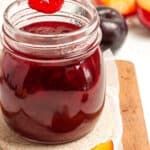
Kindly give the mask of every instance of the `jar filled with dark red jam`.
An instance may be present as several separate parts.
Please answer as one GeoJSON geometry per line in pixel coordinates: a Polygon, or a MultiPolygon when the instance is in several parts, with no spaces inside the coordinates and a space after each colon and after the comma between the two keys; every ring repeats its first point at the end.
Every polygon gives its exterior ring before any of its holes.
{"type": "Polygon", "coordinates": [[[1,65],[2,71],[2,76],[0,82],[1,97],[0,99],[2,112],[5,120],[9,127],[26,139],[40,143],[55,144],[64,143],[75,140],[82,137],[91,131],[94,127],[102,111],[104,104],[105,86],[103,58],[100,47],[101,35],[101,31],[99,27],[99,18],[95,8],[91,4],[79,2],[76,0],[65,0],[64,4],[60,11],[52,14],[46,14],[38,12],[30,8],[27,3],[27,0],[22,0],[20,3],[14,2],[7,8],[4,14],[3,33],[2,37],[3,47],[2,61],[1,65]]]}

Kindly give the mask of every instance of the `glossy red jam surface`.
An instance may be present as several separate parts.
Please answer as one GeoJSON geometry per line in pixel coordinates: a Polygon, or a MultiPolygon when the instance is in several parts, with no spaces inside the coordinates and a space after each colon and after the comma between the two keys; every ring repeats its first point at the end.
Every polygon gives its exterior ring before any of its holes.
{"type": "Polygon", "coordinates": [[[72,32],[77,30],[81,28],[80,27],[73,24],[62,22],[38,22],[40,23],[35,23],[24,27],[22,28],[21,29],[21,30],[26,31],[32,33],[36,33],[45,35],[54,34],[59,34],[72,32]]]}
{"type": "Polygon", "coordinates": [[[40,12],[47,13],[54,13],[60,10],[64,2],[64,0],[28,0],[28,3],[31,8],[36,10],[40,12]]]}
{"type": "MultiPolygon", "coordinates": [[[[25,137],[33,140],[48,143],[61,143],[71,141],[83,136],[91,130],[94,126],[102,109],[104,102],[104,93],[105,89],[104,82],[104,75],[102,63],[100,50],[99,48],[90,56],[83,59],[68,64],[67,62],[62,65],[52,65],[50,61],[45,60],[39,61],[36,59],[29,59],[21,55],[19,56],[15,51],[11,53],[5,47],[2,62],[2,69],[1,92],[2,96],[1,105],[5,120],[16,132],[25,137]]],[[[32,24],[21,29],[28,32],[44,34],[47,33],[59,33],[70,32],[79,29],[79,27],[72,24],[56,22],[44,22],[32,24]]]]}

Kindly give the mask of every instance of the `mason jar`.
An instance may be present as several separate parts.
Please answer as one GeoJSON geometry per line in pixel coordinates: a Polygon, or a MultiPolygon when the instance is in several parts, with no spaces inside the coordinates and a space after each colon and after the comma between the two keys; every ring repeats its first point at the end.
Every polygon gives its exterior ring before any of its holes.
{"type": "Polygon", "coordinates": [[[44,14],[31,9],[28,5],[26,0],[21,0],[19,4],[16,1],[10,4],[4,13],[3,32],[2,36],[3,50],[1,68],[2,66],[2,76],[0,81],[1,99],[0,101],[3,115],[5,120],[9,127],[26,139],[36,142],[51,144],[56,144],[68,142],[78,139],[90,132],[94,127],[102,111],[104,105],[105,85],[105,79],[103,57],[100,47],[100,43],[102,35],[99,26],[99,18],[95,8],[87,2],[87,4],[74,0],[65,0],[64,4],[60,11],[53,14],[44,14]]]}

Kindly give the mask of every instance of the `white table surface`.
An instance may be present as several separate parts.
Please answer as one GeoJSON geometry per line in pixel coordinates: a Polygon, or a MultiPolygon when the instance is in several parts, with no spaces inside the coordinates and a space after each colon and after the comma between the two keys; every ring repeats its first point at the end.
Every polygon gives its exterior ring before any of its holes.
{"type": "MultiPolygon", "coordinates": [[[[146,30],[143,26],[139,25],[139,23],[135,23],[132,18],[132,20],[129,24],[130,27],[128,36],[123,46],[118,52],[115,56],[118,59],[128,60],[134,63],[135,65],[137,76],[140,92],[142,102],[147,128],[148,133],[149,137],[149,142],[150,140],[150,31],[146,30]]],[[[4,8],[13,0],[0,0],[0,27],[2,23],[2,17],[4,8]]],[[[139,129],[140,131],[140,126],[139,129]]]]}
{"type": "MultiPolygon", "coordinates": [[[[150,140],[150,97],[150,31],[149,31],[144,27],[141,25],[137,19],[138,18],[131,18],[129,22],[129,33],[127,38],[124,44],[121,49],[120,49],[116,55],[116,58],[130,61],[135,65],[138,82],[141,98],[142,103],[144,112],[147,129],[149,137],[149,142],[150,140]]],[[[140,126],[139,129],[140,131],[140,126]]]]}

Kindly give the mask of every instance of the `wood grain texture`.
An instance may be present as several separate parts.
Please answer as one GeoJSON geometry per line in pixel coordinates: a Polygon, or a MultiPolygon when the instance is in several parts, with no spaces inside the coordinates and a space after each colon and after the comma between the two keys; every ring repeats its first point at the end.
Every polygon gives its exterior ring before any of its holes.
{"type": "Polygon", "coordinates": [[[123,142],[124,150],[150,150],[150,145],[149,145],[147,133],[145,124],[143,112],[137,83],[134,66],[132,63],[124,61],[117,61],[118,71],[119,69],[120,88],[120,96],[121,104],[120,102],[123,120],[124,131],[123,138],[123,142]]]}

